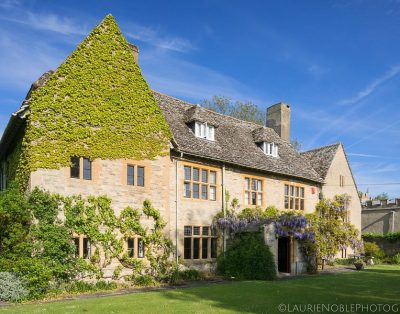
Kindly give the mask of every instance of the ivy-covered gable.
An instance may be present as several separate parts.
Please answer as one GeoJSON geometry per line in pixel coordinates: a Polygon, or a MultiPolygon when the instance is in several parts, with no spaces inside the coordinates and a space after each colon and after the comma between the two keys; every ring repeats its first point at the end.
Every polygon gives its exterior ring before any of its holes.
{"type": "Polygon", "coordinates": [[[20,174],[27,174],[40,168],[53,169],[70,166],[70,156],[85,156],[90,158],[113,159],[125,158],[136,159],[153,159],[168,152],[171,133],[163,114],[158,106],[150,89],[133,57],[131,49],[112,16],[108,15],[83,41],[49,79],[45,85],[32,93],[30,101],[30,112],[23,144],[23,160],[21,164],[26,169],[20,169],[20,174]]]}

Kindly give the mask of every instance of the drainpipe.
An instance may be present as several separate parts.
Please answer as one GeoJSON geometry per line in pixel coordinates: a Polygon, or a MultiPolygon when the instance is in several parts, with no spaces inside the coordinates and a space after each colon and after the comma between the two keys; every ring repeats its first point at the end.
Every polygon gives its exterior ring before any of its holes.
{"type": "Polygon", "coordinates": [[[392,217],[392,226],[391,230],[392,228],[391,232],[394,233],[395,231],[395,211],[391,211],[392,217]]]}
{"type": "MultiPolygon", "coordinates": [[[[179,161],[180,160],[176,159],[176,179],[175,177],[176,183],[176,201],[175,199],[176,207],[176,215],[175,219],[176,225],[176,264],[177,268],[179,265],[179,225],[178,221],[179,213],[179,194],[178,189],[179,183],[178,178],[179,180],[179,161]]],[[[181,153],[180,156],[181,159],[183,157],[183,153],[181,153]]]]}
{"type": "MultiPolygon", "coordinates": [[[[225,164],[222,164],[222,174],[221,178],[222,196],[222,206],[224,218],[226,217],[226,213],[225,198],[225,181],[224,183],[225,177],[225,164]]],[[[223,236],[223,253],[225,256],[226,248],[226,231],[224,227],[223,236]]]]}

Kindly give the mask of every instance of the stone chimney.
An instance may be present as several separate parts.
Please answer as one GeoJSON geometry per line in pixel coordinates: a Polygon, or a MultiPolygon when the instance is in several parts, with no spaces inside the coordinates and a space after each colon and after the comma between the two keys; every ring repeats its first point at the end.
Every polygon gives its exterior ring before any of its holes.
{"type": "Polygon", "coordinates": [[[136,63],[138,63],[139,52],[139,48],[135,45],[129,43],[129,45],[132,51],[133,57],[136,63]]]}
{"type": "Polygon", "coordinates": [[[266,126],[275,130],[280,137],[284,140],[290,143],[290,128],[291,110],[289,105],[285,103],[280,102],[268,108],[267,107],[267,111],[266,126]]]}

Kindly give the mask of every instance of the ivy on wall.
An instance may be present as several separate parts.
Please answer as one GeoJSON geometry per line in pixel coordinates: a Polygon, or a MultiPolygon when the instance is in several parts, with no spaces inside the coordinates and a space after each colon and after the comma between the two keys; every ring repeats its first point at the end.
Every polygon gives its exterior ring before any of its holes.
{"type": "Polygon", "coordinates": [[[70,166],[70,156],[83,156],[93,159],[113,159],[126,158],[139,160],[146,159],[153,159],[168,152],[168,145],[171,138],[171,131],[150,89],[133,57],[131,49],[112,16],[108,15],[83,41],[49,79],[45,85],[32,92],[30,100],[30,113],[28,117],[26,131],[22,144],[22,155],[19,159],[18,178],[21,182],[26,183],[28,174],[40,168],[53,169],[70,166]]]}

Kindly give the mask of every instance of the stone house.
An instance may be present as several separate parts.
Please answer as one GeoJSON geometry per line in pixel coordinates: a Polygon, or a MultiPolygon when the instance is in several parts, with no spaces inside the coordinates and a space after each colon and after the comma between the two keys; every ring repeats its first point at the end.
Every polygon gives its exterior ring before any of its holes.
{"type": "MultiPolygon", "coordinates": [[[[57,168],[39,168],[29,172],[28,190],[38,187],[64,195],[80,194],[85,197],[91,195],[106,195],[111,198],[117,214],[127,206],[140,207],[145,199],[149,199],[168,222],[166,229],[176,248],[176,253],[186,264],[203,268],[212,267],[221,248],[210,228],[213,217],[226,206],[225,197],[227,190],[232,198],[238,198],[241,209],[259,206],[264,208],[271,205],[283,210],[296,210],[303,213],[311,213],[322,196],[329,197],[345,193],[351,196],[349,220],[361,230],[361,206],[358,198],[356,185],[342,144],[335,144],[302,153],[297,152],[290,143],[290,105],[279,103],[267,109],[266,127],[220,114],[176,98],[152,90],[152,95],[170,128],[172,136],[167,154],[152,159],[120,158],[100,158],[92,159],[84,155],[78,156],[71,154],[70,165],[57,168]]],[[[11,162],[20,139],[24,139],[28,127],[36,127],[30,120],[32,110],[31,99],[32,92],[45,88],[57,71],[44,74],[32,87],[20,109],[12,115],[0,143],[0,188],[5,189],[11,181],[10,168],[19,167],[11,162]]],[[[303,271],[302,260],[296,243],[287,238],[277,239],[266,231],[266,241],[271,247],[279,267],[279,271],[291,273],[303,271]]],[[[136,258],[143,258],[145,249],[139,239],[134,239],[125,245],[134,252],[136,258]]],[[[81,256],[87,257],[90,241],[83,236],[75,240],[81,256]]],[[[73,126],[72,118],[67,118],[55,114],[55,122],[73,126]]],[[[134,46],[130,62],[137,64],[139,50],[134,46]]],[[[131,89],[135,90],[139,86],[132,84],[131,89]]],[[[144,95],[140,89],[136,95],[144,95]]],[[[342,252],[342,256],[346,257],[347,252],[342,252]]],[[[101,23],[94,31],[102,27],[101,23]]],[[[48,110],[53,108],[50,102],[48,110]]],[[[96,128],[102,128],[101,122],[96,128]]]]}

